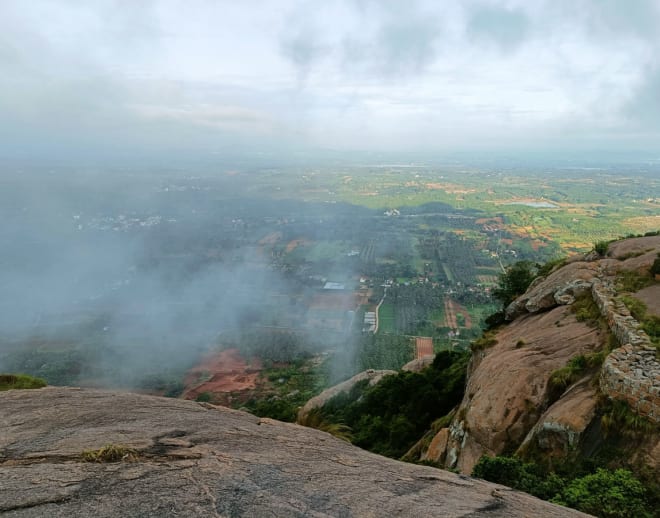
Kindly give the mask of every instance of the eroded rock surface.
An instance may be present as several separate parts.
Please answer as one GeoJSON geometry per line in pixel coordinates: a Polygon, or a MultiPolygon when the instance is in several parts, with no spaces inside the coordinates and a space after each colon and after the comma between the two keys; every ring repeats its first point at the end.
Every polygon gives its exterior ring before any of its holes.
{"type": "Polygon", "coordinates": [[[461,472],[469,473],[482,454],[497,455],[512,446],[516,447],[521,443],[542,414],[547,396],[547,385],[550,374],[555,370],[565,366],[573,356],[590,353],[601,348],[605,339],[605,333],[576,320],[569,307],[559,306],[547,312],[520,318],[496,334],[497,344],[473,356],[474,367],[468,379],[465,396],[461,404],[457,421],[462,420],[464,424],[454,423],[451,428],[446,461],[448,466],[458,468],[461,472]]]}
{"type": "Polygon", "coordinates": [[[49,388],[38,390],[0,392],[0,513],[9,517],[69,517],[73,516],[124,517],[214,516],[219,517],[377,517],[381,516],[446,517],[587,516],[504,487],[428,467],[402,463],[363,451],[322,432],[201,403],[124,393],[68,388],[49,388]],[[117,443],[136,450],[135,459],[112,463],[83,462],[81,452],[117,443]]]}
{"type": "Polygon", "coordinates": [[[591,290],[591,283],[599,272],[599,263],[578,261],[570,263],[559,269],[532,285],[528,291],[509,305],[506,310],[506,319],[512,320],[527,313],[536,313],[553,308],[558,305],[565,305],[573,303],[576,297],[591,290]]]}

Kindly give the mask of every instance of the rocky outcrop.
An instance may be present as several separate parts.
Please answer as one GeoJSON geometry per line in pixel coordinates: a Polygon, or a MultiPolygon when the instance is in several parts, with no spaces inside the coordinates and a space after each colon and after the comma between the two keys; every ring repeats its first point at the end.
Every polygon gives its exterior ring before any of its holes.
{"type": "Polygon", "coordinates": [[[545,278],[533,284],[525,294],[515,300],[507,307],[505,312],[507,320],[512,320],[527,313],[536,313],[550,309],[559,305],[567,305],[575,302],[575,297],[587,292],[591,289],[592,282],[599,272],[598,264],[580,261],[571,263],[553,272],[545,278]]]}
{"type": "Polygon", "coordinates": [[[576,320],[569,307],[559,306],[547,312],[521,317],[498,332],[496,336],[497,343],[491,347],[474,355],[472,371],[469,375],[465,395],[455,419],[450,427],[445,466],[458,468],[462,473],[470,473],[474,465],[483,454],[496,455],[518,447],[544,412],[547,398],[549,376],[552,372],[566,365],[573,356],[593,352],[602,348],[606,338],[605,333],[576,320]]]}
{"type": "Polygon", "coordinates": [[[9,517],[69,517],[73,516],[126,517],[210,516],[221,517],[372,517],[381,516],[506,517],[539,516],[548,517],[587,516],[578,512],[551,504],[501,486],[428,467],[408,464],[368,453],[320,431],[266,419],[212,405],[135,394],[65,388],[0,392],[0,513],[9,517]],[[85,450],[95,450],[109,444],[122,445],[131,453],[118,462],[84,462],[81,454],[85,450]]]}
{"type": "Polygon", "coordinates": [[[566,457],[571,452],[576,450],[589,426],[595,417],[598,398],[598,392],[591,382],[590,378],[586,377],[568,389],[561,398],[547,409],[527,435],[519,449],[522,453],[533,447],[547,456],[559,458],[566,457]]]}
{"type": "MultiPolygon", "coordinates": [[[[594,422],[597,399],[600,394],[627,401],[633,411],[658,423],[660,409],[660,368],[650,341],[622,302],[614,289],[615,275],[622,271],[635,271],[646,276],[660,249],[660,236],[624,240],[610,244],[606,258],[594,253],[568,260],[566,265],[533,283],[525,294],[514,301],[507,309],[507,318],[512,321],[494,335],[496,345],[474,353],[468,375],[466,394],[451,425],[437,434],[420,456],[469,474],[480,456],[534,448],[552,456],[563,456],[580,444],[594,422]],[[588,293],[593,298],[610,332],[623,347],[616,348],[605,359],[596,384],[586,379],[568,388],[556,403],[548,399],[547,385],[552,372],[566,365],[572,357],[605,349],[608,333],[577,321],[569,307],[579,295],[588,293]]],[[[636,456],[648,465],[657,465],[660,442],[656,436],[647,440],[636,456]]],[[[656,286],[643,293],[652,311],[657,311],[656,286]]]]}
{"type": "Polygon", "coordinates": [[[303,422],[311,410],[322,407],[331,399],[341,393],[348,393],[357,384],[367,379],[370,386],[377,384],[383,377],[398,373],[392,370],[378,370],[370,369],[357,374],[343,382],[326,389],[316,396],[310,399],[298,412],[298,422],[303,422]]]}

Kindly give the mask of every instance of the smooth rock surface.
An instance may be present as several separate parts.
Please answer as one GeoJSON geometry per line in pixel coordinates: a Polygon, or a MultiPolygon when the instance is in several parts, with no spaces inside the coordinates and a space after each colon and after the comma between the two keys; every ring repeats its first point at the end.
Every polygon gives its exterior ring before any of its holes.
{"type": "Polygon", "coordinates": [[[28,517],[167,517],[171,516],[260,517],[369,517],[392,516],[431,517],[560,517],[585,515],[500,486],[428,467],[407,464],[368,453],[322,432],[205,404],[126,393],[66,388],[48,388],[36,390],[0,392],[0,512],[3,516],[28,517]],[[91,463],[81,460],[82,450],[97,449],[108,444],[120,444],[137,450],[136,459],[112,463],[91,463]]]}

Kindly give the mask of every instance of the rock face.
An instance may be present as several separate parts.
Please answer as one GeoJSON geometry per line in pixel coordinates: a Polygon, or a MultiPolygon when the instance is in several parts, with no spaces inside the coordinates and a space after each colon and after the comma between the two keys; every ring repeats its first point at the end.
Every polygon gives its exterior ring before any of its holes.
{"type": "Polygon", "coordinates": [[[519,318],[496,334],[497,344],[473,356],[473,367],[468,379],[465,395],[459,410],[459,416],[451,426],[446,457],[446,466],[458,468],[462,473],[469,473],[483,454],[496,455],[521,444],[544,410],[550,373],[566,365],[573,356],[589,353],[602,348],[605,338],[604,333],[576,320],[568,306],[559,306],[547,312],[519,318]]]}
{"type": "Polygon", "coordinates": [[[558,305],[564,305],[573,303],[576,296],[589,291],[593,280],[599,272],[598,264],[580,261],[570,263],[552,273],[545,278],[533,284],[527,292],[509,305],[506,310],[506,319],[512,320],[527,313],[535,313],[553,308],[558,305]]]}
{"type": "Polygon", "coordinates": [[[36,390],[0,392],[0,513],[9,517],[65,517],[78,516],[123,517],[213,516],[220,517],[315,517],[440,516],[502,517],[531,516],[560,517],[585,515],[494,484],[427,467],[407,464],[365,452],[325,433],[206,404],[133,394],[68,388],[48,388],[36,390]],[[123,461],[110,463],[83,462],[81,454],[84,450],[96,450],[110,443],[132,448],[135,453],[123,461]]]}
{"type": "Polygon", "coordinates": [[[347,393],[358,383],[368,379],[370,387],[376,384],[384,377],[390,375],[396,374],[396,371],[390,370],[378,370],[370,369],[357,374],[341,383],[328,388],[323,391],[318,395],[312,398],[299,410],[298,417],[298,422],[303,422],[311,410],[324,406],[332,398],[341,393],[347,393]]]}
{"type": "MultiPolygon", "coordinates": [[[[506,308],[506,316],[511,322],[494,335],[496,345],[472,354],[465,396],[450,427],[439,431],[419,457],[469,474],[482,454],[494,455],[533,448],[550,456],[561,457],[576,449],[593,425],[597,428],[596,409],[598,397],[605,396],[626,401],[632,411],[654,422],[660,422],[660,367],[649,339],[624,305],[616,291],[616,275],[623,270],[646,275],[660,250],[660,235],[624,240],[610,244],[606,258],[595,253],[573,259],[544,278],[534,282],[527,291],[506,308]],[[612,350],[604,360],[600,373],[591,373],[590,379],[579,380],[566,390],[557,402],[550,399],[547,389],[552,372],[565,366],[573,356],[604,350],[607,346],[609,333],[622,345],[612,350]],[[581,293],[592,297],[607,331],[577,321],[569,307],[581,293]]],[[[634,456],[648,466],[660,465],[660,438],[655,434],[640,446],[634,456]]],[[[658,284],[641,290],[638,296],[648,304],[650,314],[660,311],[658,284]]]]}
{"type": "Polygon", "coordinates": [[[568,390],[561,399],[549,407],[539,419],[527,436],[520,447],[521,451],[533,446],[548,456],[559,458],[566,457],[569,453],[577,448],[585,433],[595,416],[598,394],[588,377],[583,379],[568,390]]]}

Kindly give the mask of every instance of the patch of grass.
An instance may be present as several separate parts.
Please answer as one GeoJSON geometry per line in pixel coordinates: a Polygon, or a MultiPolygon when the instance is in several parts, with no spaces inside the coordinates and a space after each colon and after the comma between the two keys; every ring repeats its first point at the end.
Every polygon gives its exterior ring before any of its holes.
{"type": "Polygon", "coordinates": [[[212,395],[208,392],[202,392],[196,397],[195,401],[198,402],[210,402],[212,398],[212,395]]]}
{"type": "Polygon", "coordinates": [[[471,342],[470,347],[472,352],[480,351],[493,346],[499,343],[495,337],[493,332],[485,332],[481,337],[471,342]]]}
{"type": "Polygon", "coordinates": [[[600,310],[590,294],[586,292],[585,294],[578,296],[575,301],[571,306],[571,308],[575,315],[576,319],[580,322],[584,322],[592,326],[596,326],[601,318],[600,310]]]}
{"type": "Polygon", "coordinates": [[[647,314],[647,307],[645,303],[633,297],[627,295],[623,295],[621,300],[629,310],[631,314],[640,324],[641,329],[647,334],[651,341],[656,347],[658,355],[660,355],[660,317],[647,314]]]}
{"type": "Polygon", "coordinates": [[[612,400],[603,398],[599,405],[602,413],[601,420],[601,428],[605,437],[615,435],[630,439],[636,439],[660,431],[660,427],[630,409],[629,405],[625,401],[619,400],[612,400]]]}
{"type": "Polygon", "coordinates": [[[518,340],[515,345],[516,348],[520,348],[526,345],[526,342],[522,338],[518,340]]]}
{"type": "Polygon", "coordinates": [[[646,304],[642,301],[633,297],[628,295],[621,296],[621,300],[628,309],[633,317],[639,322],[643,321],[646,316],[647,308],[646,304]]]}
{"type": "Polygon", "coordinates": [[[321,408],[315,408],[308,412],[307,415],[298,424],[324,431],[338,438],[348,442],[351,442],[353,438],[352,431],[350,427],[342,423],[331,422],[326,419],[321,408]]]}
{"type": "Polygon", "coordinates": [[[608,251],[609,244],[613,241],[602,240],[601,241],[597,241],[594,245],[593,250],[601,256],[605,257],[608,251]]]}
{"type": "Polygon", "coordinates": [[[3,391],[15,389],[35,389],[44,387],[47,385],[46,381],[40,378],[22,374],[0,374],[0,391],[3,391]]]}
{"type": "Polygon", "coordinates": [[[548,381],[548,396],[550,404],[558,400],[566,389],[581,378],[589,370],[593,371],[601,366],[607,354],[605,351],[600,351],[582,355],[578,355],[571,358],[566,366],[552,372],[548,381]]]}
{"type": "Polygon", "coordinates": [[[86,450],[82,452],[82,459],[86,462],[108,463],[125,461],[129,462],[137,460],[138,455],[137,451],[126,446],[113,444],[109,444],[97,450],[86,450]]]}
{"type": "Polygon", "coordinates": [[[623,271],[618,274],[616,280],[616,287],[619,292],[624,292],[633,293],[638,291],[653,284],[653,280],[650,276],[644,275],[634,271],[623,271]]]}

